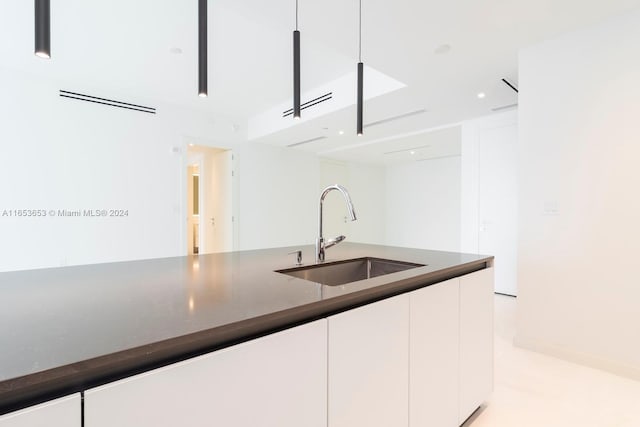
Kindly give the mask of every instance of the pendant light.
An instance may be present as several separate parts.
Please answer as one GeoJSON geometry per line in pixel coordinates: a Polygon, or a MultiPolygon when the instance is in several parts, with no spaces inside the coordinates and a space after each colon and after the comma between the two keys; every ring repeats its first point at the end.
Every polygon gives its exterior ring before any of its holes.
{"type": "Polygon", "coordinates": [[[50,0],[35,0],[35,47],[34,52],[36,56],[46,59],[50,59],[51,55],[50,42],[50,0]]]}
{"type": "Polygon", "coordinates": [[[358,49],[359,61],[357,65],[357,135],[362,137],[363,133],[363,76],[364,66],[362,60],[362,0],[359,0],[359,42],[358,49]]]}
{"type": "Polygon", "coordinates": [[[293,106],[293,118],[298,120],[301,116],[301,96],[300,61],[300,32],[298,29],[298,0],[296,0],[295,23],[296,21],[295,29],[293,33],[293,106]]]}
{"type": "Polygon", "coordinates": [[[208,40],[208,34],[207,23],[208,19],[207,4],[207,0],[199,0],[198,15],[198,39],[199,43],[198,48],[198,58],[199,62],[198,66],[199,78],[199,91],[198,93],[200,97],[208,97],[208,82],[207,78],[208,66],[208,48],[207,44],[208,40]]]}

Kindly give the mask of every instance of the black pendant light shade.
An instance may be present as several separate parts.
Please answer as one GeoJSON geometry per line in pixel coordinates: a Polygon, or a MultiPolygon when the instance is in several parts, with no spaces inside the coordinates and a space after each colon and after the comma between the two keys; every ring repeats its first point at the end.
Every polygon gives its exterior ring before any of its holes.
{"type": "Polygon", "coordinates": [[[293,46],[294,50],[293,73],[293,115],[294,119],[299,119],[301,116],[301,90],[300,67],[300,31],[296,30],[293,33],[293,46]]]}
{"type": "Polygon", "coordinates": [[[47,59],[51,58],[50,39],[50,0],[35,0],[35,48],[34,52],[36,56],[47,59]]]}
{"type": "Polygon", "coordinates": [[[300,49],[300,32],[298,29],[298,0],[295,0],[295,30],[293,33],[293,118],[298,120],[301,116],[301,84],[300,49]]]}
{"type": "Polygon", "coordinates": [[[357,65],[357,135],[362,137],[363,133],[363,83],[364,65],[362,61],[362,0],[359,0],[359,18],[358,29],[359,33],[358,44],[358,53],[359,61],[357,65]]]}
{"type": "Polygon", "coordinates": [[[208,68],[208,46],[207,44],[208,40],[207,17],[207,0],[199,0],[198,17],[198,37],[199,41],[198,50],[198,55],[199,91],[198,93],[200,97],[207,97],[208,93],[208,82],[207,78],[208,68]]]}
{"type": "Polygon", "coordinates": [[[364,65],[361,61],[357,65],[357,135],[362,137],[363,133],[363,71],[364,65]]]}

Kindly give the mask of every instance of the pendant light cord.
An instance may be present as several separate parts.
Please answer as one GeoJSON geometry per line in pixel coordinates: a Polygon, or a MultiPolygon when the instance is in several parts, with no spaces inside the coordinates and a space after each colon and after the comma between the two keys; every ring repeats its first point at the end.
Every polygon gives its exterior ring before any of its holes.
{"type": "Polygon", "coordinates": [[[296,26],[296,32],[298,29],[298,0],[296,0],[296,13],[295,20],[296,24],[295,28],[296,26]]]}
{"type": "Polygon", "coordinates": [[[362,0],[359,0],[359,44],[358,48],[359,56],[359,62],[362,62],[362,0]]]}

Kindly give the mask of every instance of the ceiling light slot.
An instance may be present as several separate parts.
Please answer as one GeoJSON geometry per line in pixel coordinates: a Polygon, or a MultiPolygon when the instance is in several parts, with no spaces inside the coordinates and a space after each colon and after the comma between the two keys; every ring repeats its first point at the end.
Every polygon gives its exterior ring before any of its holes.
{"type": "MultiPolygon", "coordinates": [[[[329,92],[320,96],[301,104],[301,110],[303,110],[314,106],[324,102],[328,101],[332,98],[333,92],[329,92]]],[[[283,118],[287,117],[293,114],[293,108],[283,111],[282,116],[283,118]]]]}
{"type": "Polygon", "coordinates": [[[510,88],[517,93],[519,93],[519,91],[517,87],[511,83],[505,78],[501,78],[503,79],[501,81],[503,82],[510,88]]]}
{"type": "Polygon", "coordinates": [[[426,113],[428,111],[425,109],[419,109],[421,110],[416,110],[399,115],[376,121],[369,123],[364,125],[364,128],[368,128],[392,122],[398,120],[418,115],[426,113]]]}
{"type": "Polygon", "coordinates": [[[445,159],[450,158],[461,157],[461,154],[450,154],[452,155],[447,155],[418,159],[415,161],[418,162],[429,161],[434,160],[445,159]]]}
{"type": "Polygon", "coordinates": [[[421,146],[410,148],[403,149],[386,152],[383,154],[387,155],[401,153],[406,152],[417,151],[423,149],[429,148],[431,146],[429,145],[425,145],[421,146]]]}
{"type": "Polygon", "coordinates": [[[294,147],[298,146],[315,142],[328,138],[325,136],[320,136],[311,139],[287,145],[287,147],[294,147]]]}
{"type": "Polygon", "coordinates": [[[492,111],[496,112],[515,108],[518,106],[518,103],[513,103],[515,104],[511,104],[498,107],[492,108],[492,111]]]}

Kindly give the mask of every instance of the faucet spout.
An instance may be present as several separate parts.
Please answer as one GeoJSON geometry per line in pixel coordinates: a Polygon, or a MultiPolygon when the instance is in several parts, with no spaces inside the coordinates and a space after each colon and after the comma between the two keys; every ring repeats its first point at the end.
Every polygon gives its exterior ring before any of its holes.
{"type": "Polygon", "coordinates": [[[323,202],[328,193],[334,190],[338,191],[343,195],[351,221],[355,221],[357,218],[352,201],[348,192],[343,186],[336,184],[325,188],[321,194],[319,205],[319,230],[318,237],[316,240],[316,262],[324,262],[325,258],[325,249],[326,249],[339,243],[345,239],[345,236],[340,236],[336,238],[325,241],[323,235],[323,202]]]}

